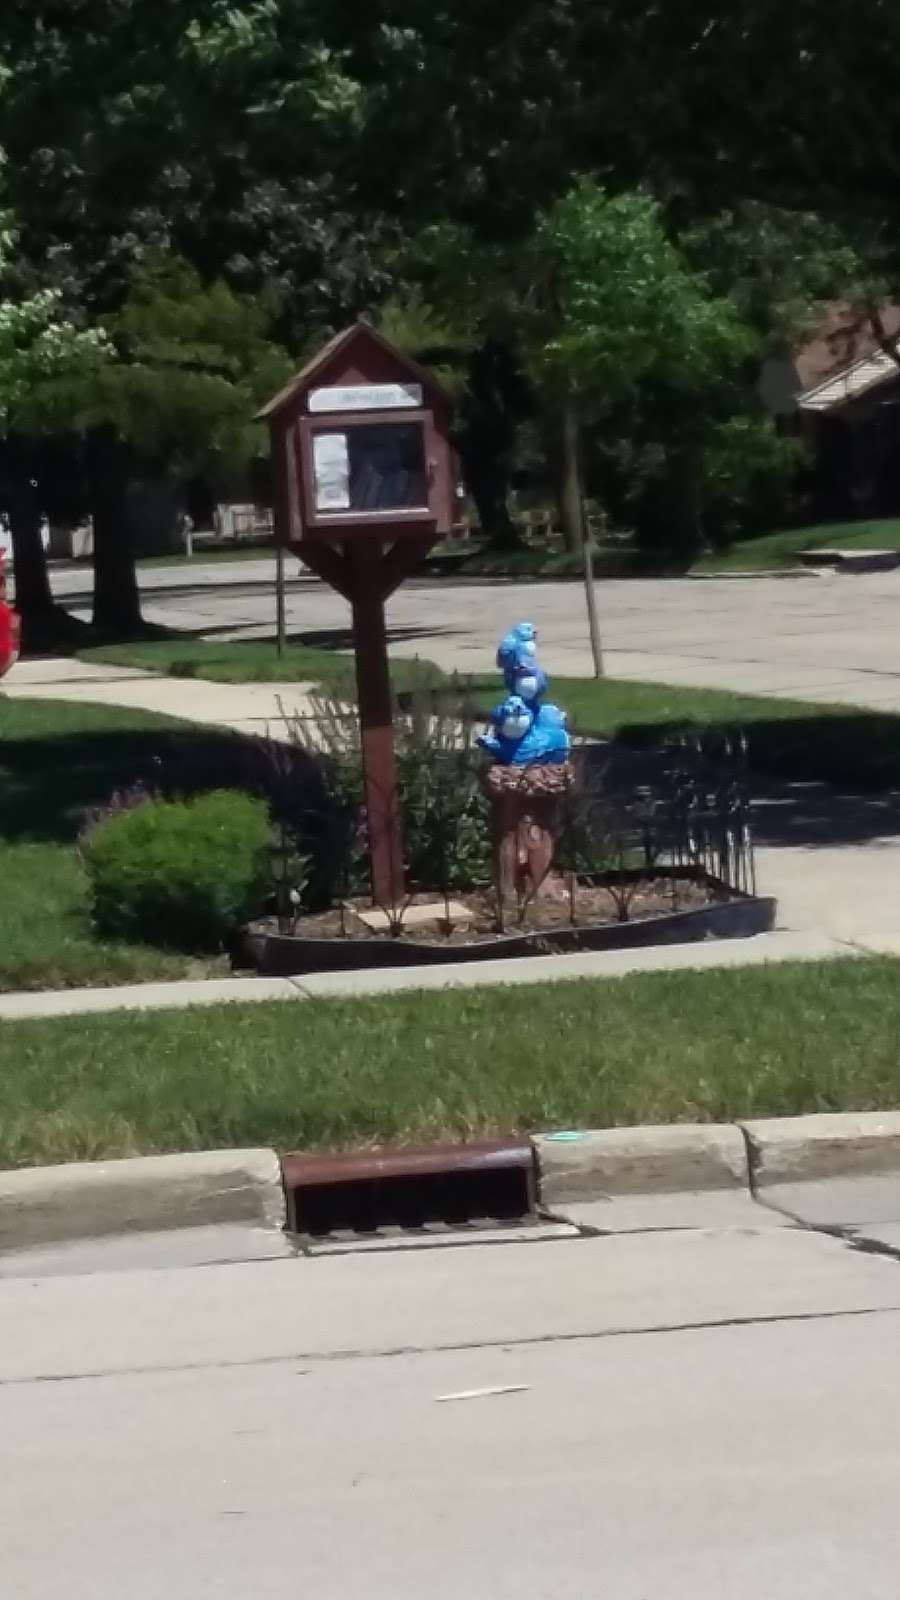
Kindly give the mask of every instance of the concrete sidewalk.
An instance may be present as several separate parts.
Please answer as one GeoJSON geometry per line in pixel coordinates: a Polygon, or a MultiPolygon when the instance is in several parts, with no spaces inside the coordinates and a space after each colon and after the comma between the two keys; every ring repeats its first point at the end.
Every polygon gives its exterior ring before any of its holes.
{"type": "Polygon", "coordinates": [[[256,683],[217,683],[206,679],[169,677],[132,668],[92,663],[66,658],[39,658],[18,663],[4,681],[2,692],[12,699],[47,699],[139,709],[206,725],[214,725],[245,734],[269,734],[276,738],[284,736],[286,720],[310,714],[309,692],[312,684],[292,681],[256,683]]]}
{"type": "Polygon", "coordinates": [[[633,974],[685,970],[705,970],[878,955],[900,956],[900,939],[876,935],[849,942],[813,933],[774,932],[745,939],[677,944],[639,950],[530,957],[462,964],[450,962],[430,967],[303,975],[292,978],[242,978],[156,982],[118,987],[24,992],[0,995],[0,1023],[121,1011],[177,1009],[214,1004],[352,998],[458,987],[470,988],[593,979],[613,979],[633,974]]]}

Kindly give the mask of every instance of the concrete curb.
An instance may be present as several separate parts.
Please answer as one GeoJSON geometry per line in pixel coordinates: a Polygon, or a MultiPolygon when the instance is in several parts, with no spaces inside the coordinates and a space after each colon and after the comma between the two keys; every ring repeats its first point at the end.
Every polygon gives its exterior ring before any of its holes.
{"type": "Polygon", "coordinates": [[[791,1118],[757,1120],[741,1124],[748,1143],[752,1185],[757,1189],[794,1182],[807,1182],[827,1179],[868,1176],[896,1169],[900,1174],[900,1112],[823,1114],[791,1118]]]}
{"type": "Polygon", "coordinates": [[[746,1143],[741,1129],[735,1124],[684,1124],[630,1127],[539,1136],[532,1140],[538,1163],[541,1201],[548,1205],[611,1196],[746,1189],[749,1185],[746,1143]]]}
{"type": "Polygon", "coordinates": [[[120,1234],[235,1224],[280,1231],[286,1220],[280,1161],[272,1149],[251,1149],[199,1152],[55,1166],[0,1172],[0,1251],[120,1234]]]}
{"type": "Polygon", "coordinates": [[[900,1181],[900,1112],[825,1114],[727,1124],[688,1124],[577,1131],[537,1136],[532,1140],[538,1165],[540,1199],[545,1205],[629,1195],[740,1189],[751,1194],[828,1180],[864,1179],[891,1173],[900,1181]]]}
{"type": "MultiPolygon", "coordinates": [[[[614,1198],[724,1193],[773,1198],[824,1180],[863,1180],[888,1174],[900,1181],[900,1112],[825,1115],[735,1123],[654,1125],[541,1134],[531,1139],[538,1170],[538,1199],[544,1207],[614,1198]]],[[[270,1148],[197,1152],[0,1172],[0,1253],[89,1239],[228,1225],[273,1235],[285,1229],[286,1211],[280,1159],[270,1148]]]]}

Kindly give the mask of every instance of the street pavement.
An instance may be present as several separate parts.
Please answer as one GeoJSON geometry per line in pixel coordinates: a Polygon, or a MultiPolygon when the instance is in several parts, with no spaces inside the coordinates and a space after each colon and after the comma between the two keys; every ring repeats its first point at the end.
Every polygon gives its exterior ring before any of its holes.
{"type": "MultiPolygon", "coordinates": [[[[611,676],[900,710],[900,661],[896,625],[900,610],[900,572],[848,575],[829,571],[796,577],[634,580],[604,580],[595,586],[608,672],[611,676]]],[[[540,629],[542,652],[551,674],[578,674],[592,671],[582,588],[577,582],[518,583],[419,579],[404,584],[387,604],[392,646],[398,653],[428,656],[444,668],[480,673],[491,669],[498,636],[519,618],[531,618],[540,629]]],[[[270,635],[274,625],[274,560],[143,568],[139,580],[149,621],[226,638],[270,635]]],[[[343,599],[289,561],[288,629],[349,646],[349,607],[343,599]]],[[[81,615],[89,616],[90,569],[64,568],[53,571],[54,593],[81,615]]]]}
{"type": "MultiPolygon", "coordinates": [[[[753,1202],[694,1195],[689,1227],[679,1197],[655,1199],[646,1232],[178,1267],[178,1243],[150,1269],[139,1249],[84,1266],[83,1246],[73,1247],[71,1276],[57,1252],[46,1277],[36,1261],[0,1283],[0,1430],[6,1469],[0,1476],[0,1592],[14,1600],[239,1600],[313,1594],[320,1600],[501,1600],[526,1593],[540,1600],[757,1600],[895,1600],[900,1543],[895,1497],[900,1465],[900,1398],[895,1365],[900,1325],[900,1261],[799,1226],[753,1202]]],[[[589,1208],[591,1226],[603,1227],[603,1202],[589,1208]]]]}

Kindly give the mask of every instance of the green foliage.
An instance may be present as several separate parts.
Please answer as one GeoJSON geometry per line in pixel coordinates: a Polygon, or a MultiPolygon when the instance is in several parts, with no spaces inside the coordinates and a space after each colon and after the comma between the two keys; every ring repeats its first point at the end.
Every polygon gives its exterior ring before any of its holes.
{"type": "MultiPolygon", "coordinates": [[[[0,209],[0,436],[19,421],[36,389],[49,380],[60,380],[72,373],[95,369],[106,361],[111,350],[103,329],[84,330],[76,327],[65,313],[59,290],[42,283],[30,293],[16,292],[15,274],[18,240],[9,216],[0,209]]],[[[5,165],[5,155],[0,148],[0,177],[5,165]]],[[[3,76],[0,71],[0,91],[3,76]]]]}
{"type": "Polygon", "coordinates": [[[722,552],[717,552],[703,559],[696,570],[706,573],[719,571],[736,572],[796,568],[803,553],[808,550],[823,549],[857,552],[869,549],[900,550],[900,519],[878,519],[872,521],[808,526],[773,532],[743,541],[722,552]]]}
{"type": "Polygon", "coordinates": [[[110,340],[103,359],[78,367],[73,364],[32,391],[29,421],[84,432],[108,426],[144,460],[181,475],[215,468],[218,463],[245,463],[263,444],[263,431],[252,423],[255,410],[284,380],[293,366],[288,356],[265,336],[275,310],[270,304],[236,295],[221,279],[205,285],[196,271],[180,258],[157,254],[134,274],[124,306],[106,321],[110,340]]]}
{"type": "Polygon", "coordinates": [[[591,181],[582,180],[541,220],[534,241],[535,301],[529,340],[531,364],[537,383],[552,395],[576,394],[582,417],[605,415],[617,398],[632,392],[643,381],[656,378],[683,393],[694,393],[732,370],[752,353],[753,338],[729,301],[711,294],[666,234],[661,208],[648,194],[638,191],[611,197],[591,181]]]}
{"type": "Polygon", "coordinates": [[[86,815],[108,809],[110,795],[121,789],[133,790],[139,778],[152,786],[163,767],[181,771],[200,740],[205,772],[226,770],[235,742],[226,734],[207,736],[194,727],[134,709],[0,696],[0,881],[3,885],[3,915],[0,930],[0,989],[38,989],[215,975],[219,965],[136,943],[99,938],[91,923],[89,878],[74,841],[86,815]]]}
{"type": "Polygon", "coordinates": [[[490,861],[490,826],[487,804],[477,779],[478,764],[468,743],[456,748],[441,748],[431,738],[418,737],[399,752],[398,769],[410,885],[425,889],[445,891],[468,888],[488,877],[490,861]]]}
{"type": "MultiPolygon", "coordinates": [[[[424,662],[413,676],[411,687],[399,695],[394,717],[396,757],[407,874],[411,888],[449,891],[483,881],[489,870],[490,837],[487,804],[477,777],[479,763],[474,744],[475,705],[463,684],[451,684],[424,662]]],[[[288,727],[290,741],[319,761],[325,778],[322,800],[291,820],[298,853],[313,862],[306,898],[316,908],[365,889],[367,882],[366,832],[359,722],[355,705],[338,686],[313,695],[312,717],[296,718],[288,727]]]]}
{"type": "Polygon", "coordinates": [[[215,960],[193,960],[172,950],[163,950],[131,941],[98,938],[91,921],[89,880],[83,863],[71,846],[55,841],[32,842],[0,839],[0,879],[3,885],[3,925],[0,940],[0,991],[42,990],[225,975],[225,962],[220,969],[215,960]]]}
{"type": "Polygon", "coordinates": [[[222,949],[236,925],[261,908],[267,877],[266,853],[271,834],[265,803],[232,791],[215,791],[186,802],[151,801],[100,824],[89,834],[82,847],[90,879],[94,922],[100,934],[193,951],[222,949]]]}
{"type": "Polygon", "coordinates": [[[330,8],[316,0],[166,0],[80,0],[72,26],[55,7],[12,2],[0,13],[0,57],[12,68],[0,99],[0,140],[10,152],[12,203],[21,218],[30,263],[48,262],[68,297],[91,317],[119,307],[134,269],[159,247],[182,251],[207,281],[222,273],[232,285],[252,294],[273,286],[284,296],[285,324],[293,336],[337,305],[358,304],[380,279],[376,256],[383,229],[375,217],[362,223],[346,158],[360,136],[359,87],[324,34],[330,8]]]}
{"type": "Polygon", "coordinates": [[[602,427],[586,431],[587,469],[616,520],[634,529],[644,559],[682,565],[704,546],[721,549],[734,540],[783,520],[795,478],[806,457],[804,447],[797,441],[781,435],[737,382],[705,390],[689,408],[680,403],[679,394],[663,383],[647,382],[633,398],[620,404],[602,427]]]}
{"type": "Polygon", "coordinates": [[[862,243],[833,221],[811,213],[750,200],[693,223],[680,238],[681,247],[696,270],[704,273],[717,294],[730,297],[743,319],[765,340],[774,344],[802,336],[814,323],[824,303],[835,298],[855,300],[884,288],[872,283],[873,241],[869,241],[868,260],[861,253],[862,243]]]}
{"type": "Polygon", "coordinates": [[[752,516],[762,525],[778,506],[797,463],[797,450],[782,446],[769,422],[761,416],[748,380],[758,340],[730,299],[714,293],[667,234],[661,207],[643,191],[610,196],[583,180],[540,222],[535,241],[537,293],[529,333],[530,366],[548,409],[571,402],[586,429],[589,461],[600,497],[620,520],[635,527],[640,545],[676,555],[693,553],[706,542],[723,543],[752,516]]]}
{"type": "MultiPolygon", "coordinates": [[[[217,682],[287,682],[330,683],[345,691],[352,676],[352,664],[343,652],[318,646],[290,642],[281,656],[272,642],[265,640],[212,640],[178,635],[169,638],[136,641],[126,644],[92,647],[78,653],[82,659],[161,673],[169,676],[207,679],[217,682]]],[[[396,690],[409,690],[426,671],[435,682],[443,678],[437,666],[420,658],[394,657],[391,663],[392,680],[396,690]]]]}
{"type": "Polygon", "coordinates": [[[699,490],[704,537],[715,548],[727,547],[739,537],[746,537],[772,526],[783,513],[793,486],[807,458],[801,441],[779,434],[770,418],[751,414],[736,414],[711,427],[699,460],[700,481],[699,490]]]}
{"type": "Polygon", "coordinates": [[[884,297],[900,275],[894,215],[900,190],[890,65],[900,23],[885,0],[860,0],[852,15],[833,0],[740,5],[730,25],[693,0],[671,7],[564,0],[504,6],[369,7],[325,0],[78,0],[76,27],[60,7],[10,0],[0,13],[0,142],[9,146],[9,199],[22,228],[14,275],[24,304],[49,285],[62,293],[53,316],[79,330],[117,323],[115,359],[44,396],[41,426],[117,422],[138,453],[209,474],[256,447],[248,422],[268,359],[259,349],[230,366],[235,328],[218,279],[276,316],[259,330],[291,348],[381,304],[383,325],[434,366],[462,397],[459,443],[484,530],[515,543],[505,504],[522,420],[533,406],[522,377],[522,353],[542,399],[542,428],[551,436],[560,395],[576,394],[584,423],[611,428],[641,466],[660,450],[673,464],[652,477],[658,507],[639,514],[657,542],[663,500],[675,498],[689,538],[744,520],[745,486],[727,489],[728,514],[695,504],[735,452],[689,435],[683,412],[699,409],[715,426],[752,412],[751,331],[765,341],[803,326],[811,309],[832,293],[884,297]],[[157,275],[157,254],[191,263],[223,334],[193,325],[196,285],[171,282],[142,303],[134,282],[157,275]],[[742,365],[743,402],[728,409],[716,395],[721,378],[742,365]],[[666,393],[628,415],[617,415],[646,383],[666,393]],[[670,238],[652,196],[664,198],[670,238]]]}
{"type": "Polygon", "coordinates": [[[451,316],[437,309],[426,300],[421,290],[413,288],[406,296],[393,296],[380,307],[376,321],[379,331],[402,351],[428,367],[450,396],[458,401],[464,391],[466,382],[466,360],[470,351],[471,341],[466,329],[453,321],[451,316]]]}

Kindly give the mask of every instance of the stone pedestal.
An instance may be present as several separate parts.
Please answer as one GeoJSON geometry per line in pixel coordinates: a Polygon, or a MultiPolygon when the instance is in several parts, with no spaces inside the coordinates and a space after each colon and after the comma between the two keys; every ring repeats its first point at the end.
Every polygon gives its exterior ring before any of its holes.
{"type": "Polygon", "coordinates": [[[540,894],[545,886],[553,861],[560,824],[561,800],[572,784],[573,776],[570,762],[516,766],[494,763],[482,773],[482,786],[492,802],[494,847],[499,892],[503,901],[530,899],[540,894]]]}

